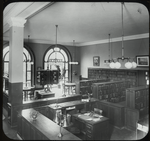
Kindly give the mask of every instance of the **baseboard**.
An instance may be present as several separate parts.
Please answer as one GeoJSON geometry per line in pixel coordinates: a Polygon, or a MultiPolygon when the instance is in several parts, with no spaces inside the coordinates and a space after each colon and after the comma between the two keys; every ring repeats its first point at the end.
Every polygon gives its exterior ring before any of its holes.
{"type": "Polygon", "coordinates": [[[19,140],[23,140],[18,134],[17,135],[17,136],[19,140]]]}

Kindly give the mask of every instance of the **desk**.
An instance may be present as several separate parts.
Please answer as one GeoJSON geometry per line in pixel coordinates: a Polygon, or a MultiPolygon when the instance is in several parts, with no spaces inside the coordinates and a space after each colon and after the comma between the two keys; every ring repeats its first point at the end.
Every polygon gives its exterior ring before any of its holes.
{"type": "Polygon", "coordinates": [[[86,110],[91,110],[92,110],[93,106],[93,104],[95,104],[98,100],[94,98],[91,98],[91,101],[87,102],[79,100],[72,101],[60,103],[59,102],[57,107],[56,108],[56,104],[51,104],[48,106],[50,109],[50,111],[53,116],[52,115],[52,120],[56,117],[54,117],[56,113],[56,110],[62,109],[65,110],[67,108],[71,107],[75,109],[79,109],[80,110],[85,108],[87,109],[86,110]],[[89,109],[88,109],[87,108],[91,108],[89,109]]]}
{"type": "Polygon", "coordinates": [[[68,94],[72,94],[76,92],[73,92],[73,89],[75,89],[76,85],[75,83],[65,83],[65,89],[67,86],[68,90],[68,94]]]}
{"type": "Polygon", "coordinates": [[[33,121],[30,116],[30,112],[31,112],[35,109],[25,109],[27,110],[22,110],[21,114],[19,115],[18,120],[17,134],[24,140],[79,140],[81,139],[71,133],[65,129],[63,128],[61,129],[63,136],[64,137],[60,138],[58,136],[60,128],[61,127],[43,115],[39,113],[38,112],[38,116],[36,120],[37,121],[33,121]]]}
{"type": "Polygon", "coordinates": [[[109,126],[109,119],[103,116],[102,116],[99,118],[92,118],[92,117],[87,114],[89,113],[80,114],[82,113],[78,113],[73,115],[73,124],[85,134],[85,140],[108,140],[110,139],[109,126]]]}
{"type": "Polygon", "coordinates": [[[36,91],[36,95],[38,99],[47,98],[54,97],[55,95],[55,93],[51,92],[46,92],[43,90],[39,90],[41,91],[36,91]]]}

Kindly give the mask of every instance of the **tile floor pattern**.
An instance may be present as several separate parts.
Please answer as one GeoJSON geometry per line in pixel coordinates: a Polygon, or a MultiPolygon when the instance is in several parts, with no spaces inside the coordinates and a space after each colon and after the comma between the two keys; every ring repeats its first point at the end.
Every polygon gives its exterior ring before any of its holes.
{"type": "MultiPolygon", "coordinates": [[[[112,132],[110,140],[136,140],[136,136],[135,132],[131,131],[132,130],[123,129],[119,129],[115,127],[111,126],[113,127],[109,127],[112,128],[112,132]]],[[[5,119],[3,119],[3,125],[4,137],[5,135],[9,138],[8,139],[10,138],[14,140],[19,140],[17,137],[17,133],[16,128],[11,128],[7,121],[7,113],[5,109],[3,107],[3,114],[5,117],[5,119]]],[[[5,139],[7,139],[6,136],[5,139]]]]}

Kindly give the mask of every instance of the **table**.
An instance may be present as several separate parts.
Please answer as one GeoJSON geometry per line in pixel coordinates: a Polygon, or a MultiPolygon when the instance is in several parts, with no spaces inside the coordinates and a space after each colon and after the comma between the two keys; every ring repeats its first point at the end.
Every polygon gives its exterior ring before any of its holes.
{"type": "Polygon", "coordinates": [[[75,126],[83,133],[85,137],[84,139],[87,140],[108,140],[110,139],[109,126],[109,119],[103,116],[99,115],[99,117],[90,116],[90,113],[86,113],[82,114],[80,113],[79,113],[72,115],[73,117],[73,122],[74,126],[75,126]]]}
{"type": "Polygon", "coordinates": [[[36,95],[38,99],[47,98],[54,97],[55,95],[55,93],[51,92],[46,92],[43,90],[39,90],[41,91],[36,91],[36,95]]]}
{"type": "Polygon", "coordinates": [[[66,89],[67,86],[68,90],[68,94],[73,94],[73,90],[72,92],[73,88],[75,89],[76,85],[76,83],[66,83],[64,84],[66,89]]]}

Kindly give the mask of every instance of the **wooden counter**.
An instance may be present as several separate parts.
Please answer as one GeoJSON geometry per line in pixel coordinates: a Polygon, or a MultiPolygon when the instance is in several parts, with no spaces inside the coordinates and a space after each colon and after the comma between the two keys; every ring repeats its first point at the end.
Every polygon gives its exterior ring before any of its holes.
{"type": "Polygon", "coordinates": [[[82,140],[76,136],[65,129],[63,127],[61,130],[63,135],[62,138],[59,138],[58,135],[60,130],[60,126],[55,123],[43,115],[39,113],[38,112],[38,116],[36,120],[37,121],[33,121],[30,116],[30,112],[31,112],[35,109],[25,109],[27,110],[22,110],[21,114],[18,118],[18,125],[17,134],[24,140],[82,140]]]}
{"type": "Polygon", "coordinates": [[[98,101],[97,99],[93,98],[91,98],[91,101],[87,102],[80,100],[71,101],[67,102],[59,103],[58,105],[60,106],[56,107],[55,105],[57,104],[50,104],[49,107],[53,109],[61,109],[74,106],[78,106],[87,104],[92,103],[94,103],[98,101]]]}
{"type": "Polygon", "coordinates": [[[59,100],[57,101],[58,103],[70,101],[79,100],[81,99],[81,95],[79,94],[75,94],[73,95],[69,95],[65,97],[59,97],[59,99],[56,97],[48,98],[33,100],[27,101],[23,101],[23,107],[21,108],[25,109],[37,107],[39,107],[51,104],[56,103],[57,98],[59,100]]]}
{"type": "Polygon", "coordinates": [[[90,110],[88,111],[90,111],[94,109],[94,106],[98,100],[94,98],[91,98],[91,101],[87,102],[80,100],[69,101],[67,102],[59,103],[57,107],[56,108],[56,104],[57,103],[48,105],[49,109],[49,117],[52,121],[54,119],[56,114],[56,110],[61,109],[65,112],[66,115],[66,110],[67,110],[66,108],[70,109],[68,108],[73,109],[71,108],[81,111],[83,109],[86,111],[90,110]]]}
{"type": "Polygon", "coordinates": [[[125,125],[125,101],[117,103],[113,103],[102,100],[103,101],[99,101],[98,104],[98,108],[103,110],[103,114],[104,116],[109,118],[110,120],[110,122],[111,124],[120,128],[123,128],[125,125]]]}

